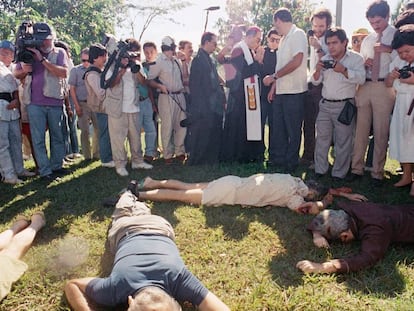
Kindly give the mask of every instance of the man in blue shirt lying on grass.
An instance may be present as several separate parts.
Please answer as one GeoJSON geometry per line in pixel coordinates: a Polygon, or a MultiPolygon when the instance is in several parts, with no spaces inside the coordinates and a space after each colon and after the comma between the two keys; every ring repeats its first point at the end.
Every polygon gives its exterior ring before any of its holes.
{"type": "Polygon", "coordinates": [[[223,302],[206,288],[186,267],[174,242],[175,237],[173,228],[169,222],[160,216],[152,215],[150,210],[145,203],[139,201],[135,194],[136,184],[131,182],[126,192],[122,194],[116,205],[112,218],[112,225],[108,232],[108,241],[109,249],[115,256],[111,274],[104,278],[93,277],[70,280],[65,287],[65,293],[68,301],[74,310],[94,310],[95,305],[113,307],[128,304],[128,311],[149,310],[182,310],[177,301],[183,302],[187,301],[198,307],[202,311],[226,311],[230,310],[223,302]]]}

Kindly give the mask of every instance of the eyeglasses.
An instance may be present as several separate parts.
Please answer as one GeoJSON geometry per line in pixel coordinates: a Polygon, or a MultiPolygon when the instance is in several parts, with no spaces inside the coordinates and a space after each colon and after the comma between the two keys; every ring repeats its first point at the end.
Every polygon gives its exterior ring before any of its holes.
{"type": "Polygon", "coordinates": [[[89,60],[87,59],[83,59],[80,61],[85,62],[89,62],[89,60]]]}
{"type": "Polygon", "coordinates": [[[279,43],[280,41],[280,39],[278,38],[269,38],[269,41],[273,43],[276,43],[274,42],[279,43]]]}

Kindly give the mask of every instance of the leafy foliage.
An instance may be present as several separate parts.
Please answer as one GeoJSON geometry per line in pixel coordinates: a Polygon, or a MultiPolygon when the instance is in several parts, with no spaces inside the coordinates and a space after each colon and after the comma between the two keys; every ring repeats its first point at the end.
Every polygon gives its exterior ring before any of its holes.
{"type": "Polygon", "coordinates": [[[1,13],[0,33],[3,38],[15,39],[15,32],[18,26],[25,20],[31,20],[34,22],[47,22],[55,28],[58,39],[65,41],[71,46],[73,54],[78,54],[82,48],[89,46],[92,42],[101,42],[104,33],[113,33],[118,14],[121,13],[124,7],[122,1],[110,0],[36,0],[32,0],[8,1],[4,0],[0,2],[1,13]]]}
{"type": "Polygon", "coordinates": [[[220,36],[220,40],[227,36],[231,28],[231,25],[237,24],[256,25],[263,29],[265,34],[272,27],[273,21],[273,14],[279,7],[285,7],[289,9],[292,14],[294,23],[299,27],[303,29],[306,29],[310,27],[310,23],[309,19],[314,6],[309,0],[294,0],[292,1],[282,0],[226,0],[226,11],[229,17],[227,20],[219,19],[218,24],[220,36]]]}

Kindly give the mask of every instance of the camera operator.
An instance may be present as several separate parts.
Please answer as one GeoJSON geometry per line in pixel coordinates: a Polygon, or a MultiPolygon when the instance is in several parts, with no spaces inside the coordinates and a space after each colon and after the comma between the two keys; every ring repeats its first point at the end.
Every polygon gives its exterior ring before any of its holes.
{"type": "Polygon", "coordinates": [[[55,174],[60,175],[66,173],[62,166],[63,159],[65,155],[65,146],[62,131],[62,123],[64,103],[64,85],[63,81],[67,76],[68,61],[66,52],[62,49],[54,46],[55,35],[50,26],[45,23],[37,23],[32,26],[35,30],[34,36],[38,35],[44,40],[39,48],[31,47],[25,48],[33,54],[33,63],[27,63],[19,62],[16,66],[14,73],[16,78],[24,81],[24,87],[23,100],[27,107],[28,116],[30,121],[30,128],[33,142],[34,152],[39,168],[40,175],[43,179],[50,180],[55,178],[55,174]],[[48,125],[50,141],[50,161],[47,154],[45,137],[46,127],[48,125]]]}
{"type": "Polygon", "coordinates": [[[353,133],[355,125],[355,116],[351,121],[349,125],[344,124],[338,121],[338,117],[341,113],[346,105],[355,104],[354,100],[357,84],[364,84],[365,78],[364,62],[362,56],[355,52],[347,50],[348,39],[344,30],[338,27],[334,27],[326,31],[325,40],[328,47],[328,54],[322,57],[320,62],[316,66],[315,71],[311,77],[311,81],[315,86],[323,82],[322,93],[322,98],[319,104],[319,111],[316,122],[315,169],[316,174],[322,175],[326,174],[329,168],[328,153],[333,138],[335,142],[336,157],[332,170],[332,176],[338,179],[342,179],[347,175],[351,162],[351,156],[353,144],[353,133]]]}
{"type": "MultiPolygon", "coordinates": [[[[140,65],[138,61],[139,53],[141,47],[137,40],[131,38],[126,40],[128,46],[125,52],[118,56],[117,62],[120,62],[120,68],[115,78],[107,90],[107,94],[104,103],[108,117],[108,124],[113,158],[117,174],[121,176],[126,176],[130,173],[126,170],[127,158],[127,153],[125,147],[125,140],[128,139],[130,148],[132,169],[151,169],[152,165],[144,162],[141,147],[141,133],[138,120],[139,106],[139,96],[138,83],[145,83],[145,79],[140,72],[140,65]]],[[[110,68],[108,72],[109,76],[112,76],[114,68],[110,68]]]]}
{"type": "MultiPolygon", "coordinates": [[[[385,81],[388,87],[394,86],[396,93],[396,100],[393,112],[390,128],[390,142],[389,146],[390,157],[399,161],[402,165],[403,173],[401,180],[393,186],[400,187],[412,184],[412,175],[414,159],[414,112],[413,114],[414,105],[414,23],[400,27],[395,34],[392,43],[392,48],[396,50],[399,56],[390,65],[390,72],[385,81]]],[[[414,186],[411,186],[410,196],[414,196],[414,186]]]]}

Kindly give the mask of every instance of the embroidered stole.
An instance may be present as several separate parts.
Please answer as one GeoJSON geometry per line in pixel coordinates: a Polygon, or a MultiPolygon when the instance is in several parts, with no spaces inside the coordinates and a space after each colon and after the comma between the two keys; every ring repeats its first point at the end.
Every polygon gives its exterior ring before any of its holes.
{"type": "MultiPolygon", "coordinates": [[[[262,139],[261,113],[260,106],[260,97],[259,82],[259,78],[257,74],[253,75],[244,79],[245,107],[246,105],[246,117],[247,139],[249,141],[261,141],[262,139]]],[[[252,65],[254,61],[250,50],[245,42],[241,40],[235,47],[241,48],[243,52],[245,59],[248,65],[252,65]]]]}

